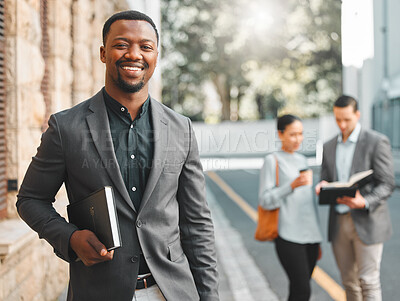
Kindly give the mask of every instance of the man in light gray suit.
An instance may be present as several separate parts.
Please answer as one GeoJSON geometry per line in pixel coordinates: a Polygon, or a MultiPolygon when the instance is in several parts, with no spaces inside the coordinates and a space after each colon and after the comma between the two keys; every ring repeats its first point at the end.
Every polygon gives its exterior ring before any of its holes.
{"type": "Polygon", "coordinates": [[[394,190],[394,174],[390,143],[387,137],[374,131],[362,128],[358,122],[360,117],[357,101],[352,97],[343,95],[335,102],[333,111],[341,134],[324,144],[321,172],[321,181],[316,187],[317,195],[324,183],[336,181],[346,182],[352,174],[366,170],[373,169],[373,181],[356,192],[356,197],[342,197],[337,199],[337,204],[330,207],[328,237],[331,242],[348,301],[375,300],[381,300],[380,271],[380,266],[384,241],[390,238],[392,231],[388,206],[386,201],[394,190]]]}
{"type": "Polygon", "coordinates": [[[111,16],[103,26],[103,45],[100,49],[100,59],[106,65],[105,87],[94,96],[70,109],[55,114],[50,117],[48,130],[43,134],[40,146],[28,169],[18,195],[17,207],[20,215],[39,235],[50,243],[58,256],[70,263],[70,276],[68,300],[124,301],[137,300],[218,300],[218,279],[212,219],[205,198],[205,184],[196,141],[190,120],[174,112],[150,97],[148,93],[148,83],[157,64],[159,37],[154,23],[147,15],[134,11],[125,11],[111,16]],[[101,187],[113,186],[121,235],[122,247],[109,252],[91,231],[78,229],[58,214],[52,204],[59,189],[64,182],[70,203],[75,203],[101,187]]]}

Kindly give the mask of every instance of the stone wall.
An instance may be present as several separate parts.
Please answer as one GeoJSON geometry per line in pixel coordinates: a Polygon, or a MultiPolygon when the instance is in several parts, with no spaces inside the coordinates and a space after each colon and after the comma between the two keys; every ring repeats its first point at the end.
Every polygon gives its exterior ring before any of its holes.
{"type": "MultiPolygon", "coordinates": [[[[7,99],[6,103],[7,125],[7,175],[9,179],[16,179],[20,185],[27,168],[39,145],[42,132],[42,125],[46,123],[46,113],[52,113],[69,107],[91,96],[104,85],[104,67],[99,58],[99,49],[101,45],[101,29],[106,18],[115,12],[129,8],[125,0],[47,0],[48,17],[49,55],[47,62],[49,77],[48,89],[51,100],[46,104],[40,88],[45,68],[45,63],[40,49],[42,36],[40,20],[40,0],[5,0],[6,14],[6,87],[7,99]]],[[[20,220],[15,210],[16,192],[9,192],[8,197],[8,218],[0,222],[0,300],[8,301],[23,300],[56,300],[68,283],[68,264],[55,256],[50,245],[43,240],[20,220]]],[[[57,196],[56,210],[64,216],[67,202],[65,190],[63,187],[57,196]]]]}
{"type": "Polygon", "coordinates": [[[73,77],[73,72],[71,64],[71,57],[73,50],[73,44],[71,36],[72,17],[71,14],[71,0],[53,0],[48,3],[48,25],[50,52],[49,55],[49,87],[51,103],[50,112],[56,112],[67,108],[72,105],[71,97],[71,93],[73,77]]]}
{"type": "MultiPolygon", "coordinates": [[[[40,49],[41,36],[40,19],[40,6],[38,1],[18,0],[8,0],[6,4],[6,61],[7,125],[7,173],[9,179],[18,179],[19,183],[31,159],[40,138],[45,109],[43,98],[40,87],[43,76],[44,64],[40,49]]],[[[8,213],[9,217],[15,217],[15,193],[11,193],[8,198],[9,209],[8,213]]]]}
{"type": "MultiPolygon", "coordinates": [[[[54,255],[51,246],[43,240],[39,240],[37,236],[27,226],[16,219],[9,219],[1,223],[0,227],[2,231],[6,231],[10,234],[8,238],[9,246],[8,251],[3,244],[3,248],[0,247],[1,254],[7,252],[7,255],[0,256],[0,300],[5,301],[30,300],[35,301],[56,300],[60,293],[66,287],[68,276],[68,265],[54,255]]],[[[2,237],[3,242],[5,237],[2,237]]]]}

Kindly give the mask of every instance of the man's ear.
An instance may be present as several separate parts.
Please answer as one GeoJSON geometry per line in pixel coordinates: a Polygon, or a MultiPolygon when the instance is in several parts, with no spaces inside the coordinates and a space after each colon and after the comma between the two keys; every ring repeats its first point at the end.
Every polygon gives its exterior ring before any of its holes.
{"type": "Polygon", "coordinates": [[[106,47],[102,46],[100,48],[100,60],[104,63],[106,62],[105,55],[105,48],[106,47]]]}

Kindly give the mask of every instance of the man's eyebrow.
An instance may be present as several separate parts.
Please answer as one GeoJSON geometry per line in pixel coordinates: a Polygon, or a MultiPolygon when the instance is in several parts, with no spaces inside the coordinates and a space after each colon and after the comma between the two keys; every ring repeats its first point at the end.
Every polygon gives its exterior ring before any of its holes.
{"type": "Polygon", "coordinates": [[[118,38],[114,38],[113,41],[114,42],[115,41],[122,40],[128,42],[129,42],[129,39],[121,37],[116,37],[118,38]]]}
{"type": "Polygon", "coordinates": [[[141,43],[146,42],[150,42],[156,44],[156,42],[154,40],[150,39],[143,39],[139,42],[143,42],[141,43]]]}
{"type": "MultiPolygon", "coordinates": [[[[124,40],[122,41],[130,42],[131,40],[127,38],[121,37],[117,37],[113,39],[113,41],[124,40]]],[[[150,39],[143,39],[139,41],[142,43],[149,42],[150,42],[154,44],[156,44],[156,42],[154,40],[150,39]]]]}

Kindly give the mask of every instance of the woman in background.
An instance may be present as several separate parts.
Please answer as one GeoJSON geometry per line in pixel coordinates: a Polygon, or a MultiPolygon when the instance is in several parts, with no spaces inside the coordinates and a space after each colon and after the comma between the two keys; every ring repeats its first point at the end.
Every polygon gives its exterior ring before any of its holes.
{"type": "Polygon", "coordinates": [[[279,226],[278,230],[279,236],[275,240],[275,248],[280,261],[289,279],[290,285],[289,301],[298,301],[309,300],[311,294],[310,279],[319,254],[319,244],[322,240],[316,203],[313,197],[312,184],[312,172],[308,167],[306,158],[297,152],[303,140],[303,126],[301,120],[295,115],[285,115],[278,118],[277,125],[279,139],[282,143],[281,150],[266,156],[260,174],[259,204],[264,208],[269,210],[279,208],[279,226]],[[277,176],[279,181],[279,185],[275,185],[277,176]],[[278,165],[278,172],[275,171],[278,165]]]}

